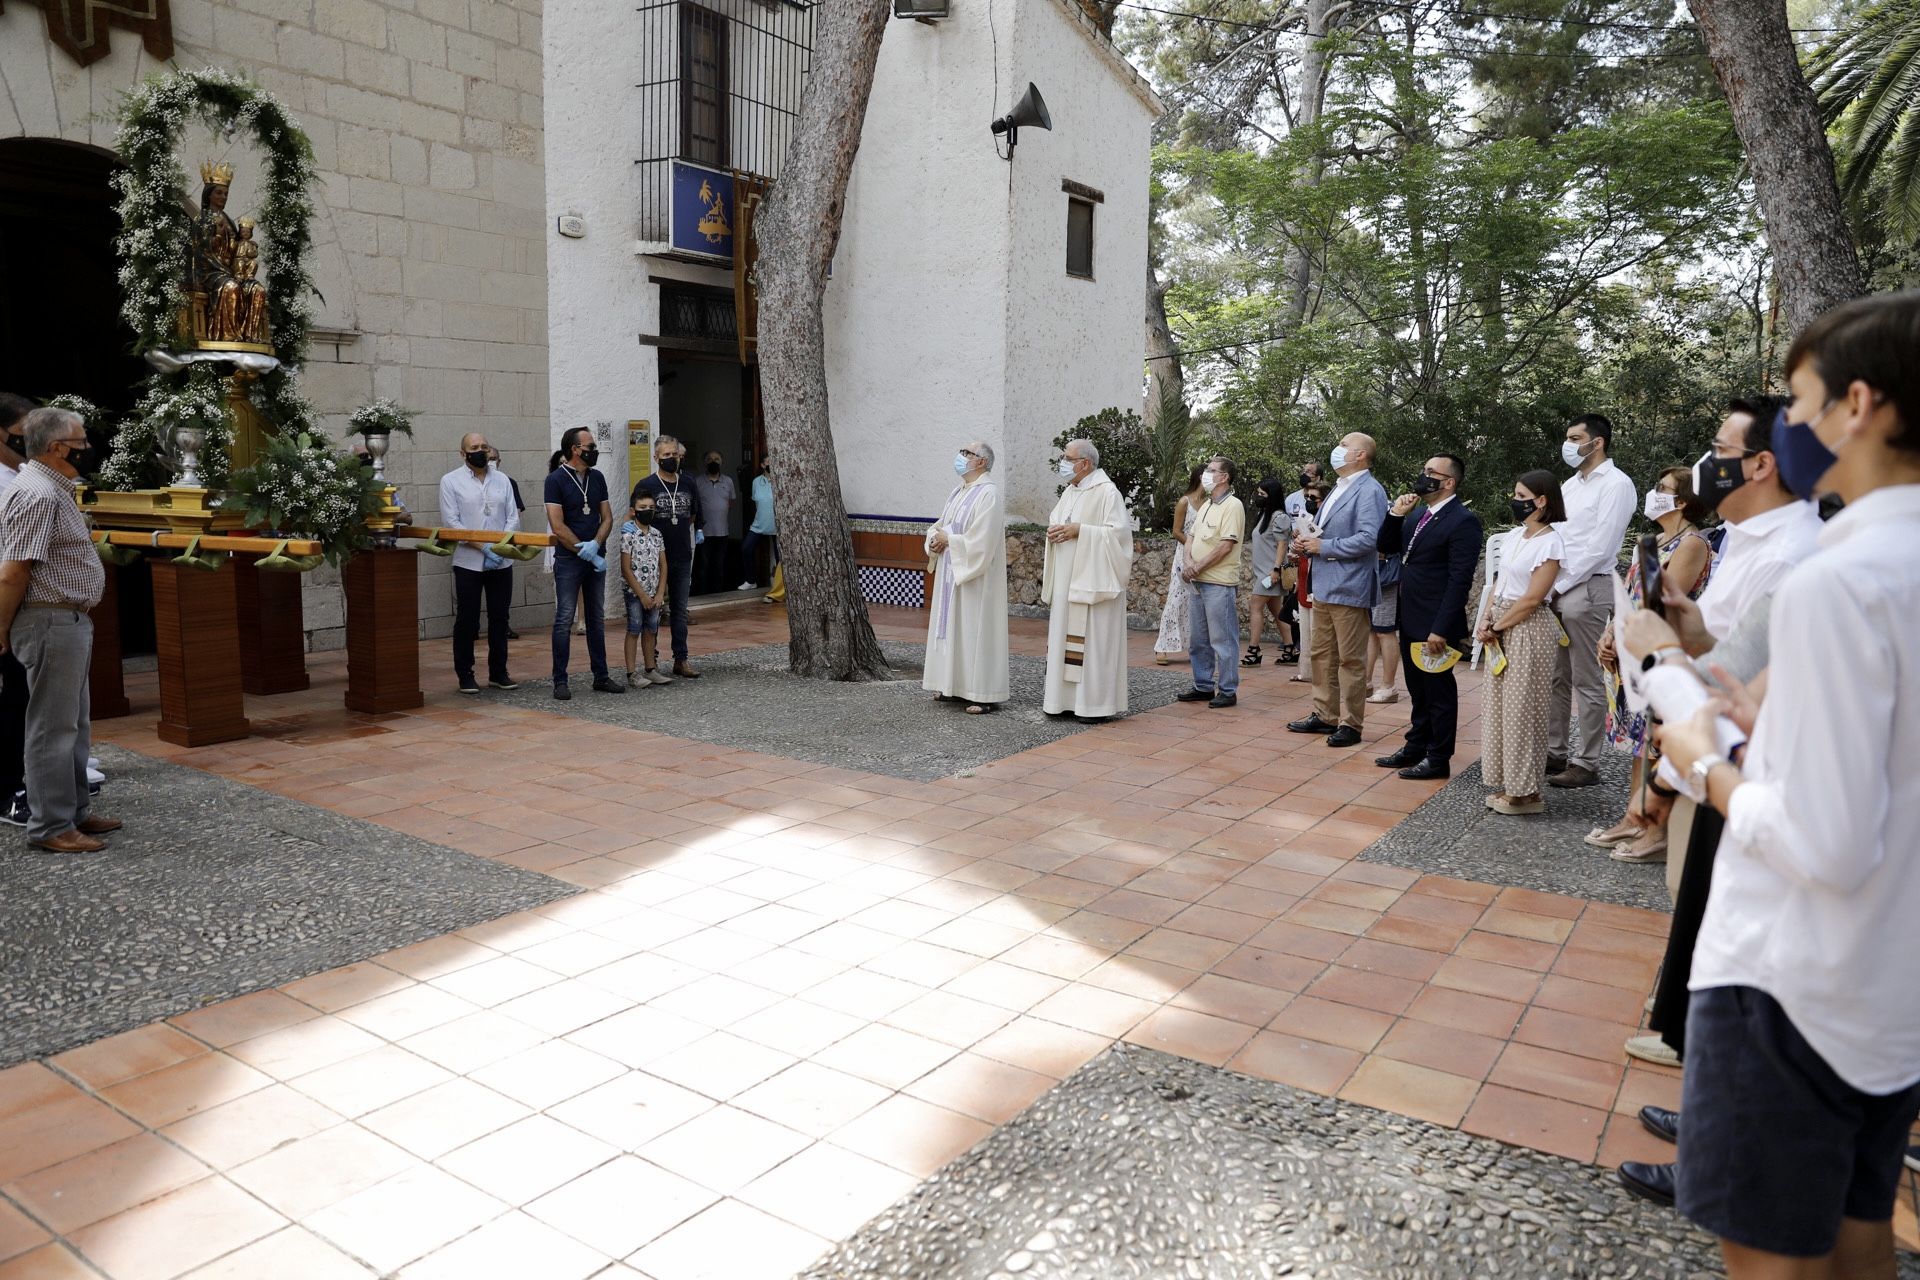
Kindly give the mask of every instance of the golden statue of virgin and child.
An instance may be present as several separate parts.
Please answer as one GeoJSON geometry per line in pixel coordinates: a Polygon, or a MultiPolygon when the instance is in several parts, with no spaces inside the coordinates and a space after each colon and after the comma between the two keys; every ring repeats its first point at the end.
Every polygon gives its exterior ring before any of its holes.
{"type": "Polygon", "coordinates": [[[183,340],[200,349],[272,352],[266,285],[259,278],[259,248],[254,239],[254,221],[245,217],[236,222],[224,211],[234,174],[232,165],[208,163],[202,165],[203,190],[199,211],[192,223],[186,271],[186,305],[181,324],[183,340]]]}

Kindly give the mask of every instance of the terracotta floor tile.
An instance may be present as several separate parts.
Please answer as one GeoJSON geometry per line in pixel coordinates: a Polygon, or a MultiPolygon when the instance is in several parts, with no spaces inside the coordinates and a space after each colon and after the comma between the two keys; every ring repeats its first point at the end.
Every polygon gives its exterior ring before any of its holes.
{"type": "Polygon", "coordinates": [[[1475,926],[1483,931],[1552,943],[1566,943],[1573,930],[1573,921],[1561,916],[1550,916],[1503,907],[1497,904],[1487,909],[1475,926]]]}
{"type": "Polygon", "coordinates": [[[1187,908],[1167,922],[1168,929],[1219,939],[1238,944],[1245,942],[1270,922],[1270,917],[1201,904],[1196,904],[1187,908]]]}
{"type": "Polygon", "coordinates": [[[551,1108],[548,1114],[589,1135],[630,1152],[716,1105],[712,1100],[696,1092],[639,1071],[630,1071],[551,1108]]]}
{"type": "Polygon", "coordinates": [[[1110,1039],[1121,1037],[1157,1007],[1157,1003],[1084,983],[1073,983],[1032,1007],[1030,1015],[1110,1039]]]}
{"type": "Polygon", "coordinates": [[[0,1280],[98,1280],[100,1273],[88,1266],[64,1245],[56,1241],[23,1253],[9,1261],[0,1262],[0,1280]]]}
{"type": "Polygon", "coordinates": [[[344,1124],[279,1147],[228,1172],[228,1178],[291,1219],[300,1219],[420,1163],[413,1156],[356,1124],[344,1124]]]}
{"type": "Polygon", "coordinates": [[[733,1099],[733,1106],[816,1138],[823,1137],[889,1097],[891,1088],[818,1063],[801,1061],[733,1099]]]}
{"type": "Polygon", "coordinates": [[[1422,989],[1422,983],[1381,973],[1348,968],[1335,963],[1304,991],[1307,996],[1393,1015],[1402,1014],[1422,989]]]}
{"type": "Polygon", "coordinates": [[[830,1136],[832,1144],[868,1157],[919,1179],[927,1178],[988,1135],[992,1127],[973,1118],[901,1093],[873,1108],[830,1136]]]}
{"type": "Polygon", "coordinates": [[[522,1205],[562,1185],[619,1154],[616,1149],[549,1116],[537,1115],[520,1120],[442,1156],[435,1164],[509,1205],[522,1205]]]}
{"type": "Polygon", "coordinates": [[[732,967],[731,976],[784,996],[796,996],[807,989],[854,966],[837,959],[812,955],[787,947],[780,947],[761,954],[732,967]]]}
{"type": "MultiPolygon", "coordinates": [[[[807,989],[803,994],[806,1000],[849,1015],[869,1020],[883,1018],[926,993],[928,989],[920,984],[856,969],[839,974],[807,989]]],[[[957,985],[985,968],[984,964],[954,980],[957,985]]]]}
{"type": "Polygon", "coordinates": [[[631,1155],[618,1157],[529,1204],[525,1212],[591,1248],[613,1257],[621,1257],[652,1241],[718,1201],[718,1194],[631,1155]]]}
{"type": "Polygon", "coordinates": [[[26,1062],[0,1071],[0,1121],[8,1120],[54,1102],[80,1098],[82,1091],[40,1062],[26,1062]]]}
{"type": "Polygon", "coordinates": [[[562,975],[553,970],[529,962],[520,955],[502,955],[433,979],[431,985],[482,1008],[489,1008],[561,981],[562,975]]]}
{"type": "Polygon", "coordinates": [[[1444,988],[1429,987],[1408,1007],[1407,1017],[1502,1039],[1510,1036],[1525,1007],[1516,1003],[1444,988]]]}
{"type": "Polygon", "coordinates": [[[1064,1078],[1111,1044],[1110,1038],[1091,1035],[1031,1016],[1021,1016],[976,1044],[970,1052],[1055,1078],[1064,1078]]]}
{"type": "Polygon", "coordinates": [[[1452,898],[1412,893],[1401,896],[1385,913],[1390,917],[1464,929],[1471,928],[1484,914],[1487,908],[1452,898]]]}
{"type": "Polygon", "coordinates": [[[1257,1029],[1254,1025],[1183,1007],[1167,1007],[1150,1014],[1124,1036],[1129,1042],[1216,1066],[1222,1066],[1251,1040],[1257,1029]]]}
{"type": "Polygon", "coordinates": [[[619,1063],[566,1041],[552,1041],[509,1057],[472,1073],[472,1080],[534,1109],[544,1109],[589,1089],[619,1074],[623,1068],[619,1063]]]}
{"type": "Polygon", "coordinates": [[[1469,992],[1524,1004],[1532,1000],[1541,985],[1541,975],[1536,972],[1455,955],[1446,959],[1432,979],[1434,986],[1469,992]]]}
{"type": "Polygon", "coordinates": [[[988,961],[943,985],[943,990],[972,999],[1016,1011],[1025,1011],[1065,985],[1063,980],[997,961],[988,961]]]}
{"type": "Polygon", "coordinates": [[[1266,1025],[1292,998],[1292,994],[1269,986],[1214,974],[1204,974],[1174,995],[1171,1002],[1174,1006],[1241,1023],[1257,1028],[1266,1025]]]}
{"type": "Polygon", "coordinates": [[[609,1261],[608,1256],[527,1215],[510,1212],[416,1262],[401,1271],[399,1280],[517,1280],[537,1274],[544,1280],[580,1280],[599,1274],[609,1261]]]}
{"type": "MultiPolygon", "coordinates": [[[[6,1193],[53,1231],[64,1235],[207,1177],[214,1171],[151,1133],[141,1133],[20,1179],[5,1188],[6,1193]]],[[[24,1244],[45,1241],[45,1232],[26,1232],[15,1229],[10,1237],[24,1244]]],[[[9,1206],[0,1205],[21,1225],[30,1225],[9,1206]]]]}
{"type": "Polygon", "coordinates": [[[808,1136],[740,1109],[725,1105],[712,1108],[639,1148],[634,1154],[720,1194],[730,1194],[810,1144],[808,1136]]]}
{"type": "Polygon", "coordinates": [[[1577,1103],[1583,1106],[1608,1109],[1613,1105],[1625,1069],[1618,1062],[1606,1063],[1534,1045],[1515,1043],[1507,1046],[1488,1078],[1491,1083],[1577,1103]]]}
{"type": "Polygon", "coordinates": [[[1305,989],[1328,967],[1321,961],[1264,949],[1255,944],[1243,947],[1215,966],[1213,971],[1216,975],[1267,987],[1290,994],[1305,989]]]}
{"type": "Polygon", "coordinates": [[[299,1091],[343,1116],[358,1117],[451,1079],[450,1071],[397,1045],[382,1045],[374,1050],[294,1078],[290,1084],[299,1091]]]}
{"type": "Polygon", "coordinates": [[[332,1016],[322,1016],[230,1046],[225,1052],[248,1065],[283,1080],[331,1065],[373,1050],[383,1043],[380,1037],[332,1016]]]}
{"type": "Polygon", "coordinates": [[[1672,916],[1668,913],[1604,903],[1588,903],[1581,919],[1609,927],[1648,934],[1664,941],[1672,928],[1672,916]]]}
{"type": "Polygon", "coordinates": [[[1352,1050],[1277,1032],[1263,1031],[1256,1034],[1226,1065],[1231,1070],[1331,1096],[1344,1084],[1362,1060],[1362,1055],[1352,1050]]]}
{"type": "Polygon", "coordinates": [[[1339,1092],[1341,1099],[1446,1126],[1458,1125],[1481,1085],[1478,1078],[1464,1077],[1376,1055],[1363,1061],[1339,1092]]]}
{"type": "Polygon", "coordinates": [[[1675,1160],[1677,1148],[1652,1134],[1634,1116],[1616,1113],[1609,1118],[1594,1162],[1605,1168],[1617,1168],[1623,1161],[1632,1160],[1648,1163],[1671,1163],[1675,1160]]]}
{"type": "Polygon", "coordinates": [[[474,1139],[520,1119],[530,1111],[527,1105],[468,1079],[455,1079],[368,1114],[360,1122],[366,1129],[429,1161],[474,1139]]]}
{"type": "Polygon", "coordinates": [[[994,1125],[1004,1124],[1059,1082],[1053,1077],[971,1053],[961,1053],[911,1084],[905,1091],[914,1097],[994,1125]]]}
{"type": "Polygon", "coordinates": [[[812,1146],[740,1190],[738,1200],[832,1239],[843,1239],[912,1190],[918,1179],[891,1167],[831,1144],[823,1143],[812,1146]]]}
{"type": "Polygon", "coordinates": [[[1010,1021],[1014,1014],[1011,1010],[937,989],[888,1015],[888,1024],[957,1048],[965,1048],[1010,1021]]]}
{"type": "Polygon", "coordinates": [[[1484,906],[1490,903],[1497,897],[1498,889],[1494,886],[1437,875],[1424,875],[1412,887],[1411,892],[1432,896],[1447,897],[1484,906]]]}
{"type": "Polygon", "coordinates": [[[189,1273],[184,1280],[256,1280],[260,1277],[298,1277],[302,1280],[369,1280],[373,1273],[341,1251],[301,1227],[289,1226],[189,1273]]]}
{"type": "Polygon", "coordinates": [[[794,1056],[727,1032],[715,1032],[649,1061],[645,1067],[650,1074],[701,1093],[717,1101],[726,1100],[785,1068],[795,1060],[794,1056]]]}
{"type": "Polygon", "coordinates": [[[1610,1022],[1536,1006],[1526,1012],[1513,1034],[1515,1041],[1551,1048],[1616,1065],[1622,1063],[1625,1041],[1637,1033],[1637,1025],[1610,1022]]]}
{"type": "Polygon", "coordinates": [[[1496,905],[1522,911],[1574,920],[1581,917],[1586,904],[1583,899],[1515,887],[1502,888],[1495,900],[1496,905]]]}
{"type": "Polygon", "coordinates": [[[1308,898],[1301,901],[1288,911],[1285,918],[1288,922],[1321,930],[1358,936],[1364,933],[1381,918],[1377,910],[1349,906],[1308,898]]]}
{"type": "Polygon", "coordinates": [[[455,935],[445,935],[382,954],[374,959],[382,966],[419,980],[435,978],[490,958],[498,953],[493,949],[455,935]]]}
{"type": "Polygon", "coordinates": [[[1104,962],[1081,979],[1082,983],[1160,1003],[1166,1001],[1195,980],[1198,975],[1195,970],[1124,953],[1104,962]]]}
{"type": "Polygon", "coordinates": [[[222,1053],[199,1056],[102,1091],[101,1097],[144,1125],[157,1128],[271,1084],[270,1077],[222,1053]]]}
{"type": "Polygon", "coordinates": [[[1658,962],[1641,960],[1568,947],[1557,956],[1551,969],[1552,973],[1625,989],[1637,993],[1643,999],[1651,990],[1658,972],[1658,962]]]}
{"type": "Polygon", "coordinates": [[[1456,953],[1467,958],[1544,973],[1551,967],[1559,952],[1558,944],[1472,930],[1461,939],[1456,953]]]}
{"type": "Polygon", "coordinates": [[[445,1245],[504,1213],[507,1206],[449,1174],[428,1166],[405,1171],[310,1215],[303,1224],[318,1235],[376,1267],[384,1275],[445,1245]]]}
{"type": "MultiPolygon", "coordinates": [[[[799,1058],[809,1057],[866,1024],[865,1020],[799,999],[787,999],[733,1023],[728,1030],[734,1035],[799,1058]]],[[[891,1016],[896,1019],[930,997],[909,1004],[891,1016]]],[[[633,1012],[643,1015],[652,1011],[642,1009],[633,1012]]]]}
{"type": "Polygon", "coordinates": [[[1558,975],[1548,975],[1533,1000],[1536,1006],[1591,1018],[1619,1025],[1637,1026],[1642,1021],[1643,1001],[1634,993],[1618,988],[1558,975]]]}
{"type": "Polygon", "coordinates": [[[164,1136],[216,1169],[229,1169],[284,1144],[304,1138],[340,1123],[344,1116],[291,1087],[277,1083],[198,1113],[161,1130],[164,1136]]]}
{"type": "Polygon", "coordinates": [[[1353,945],[1354,939],[1349,933],[1314,927],[1290,919],[1270,923],[1253,936],[1250,944],[1263,950],[1278,952],[1324,962],[1332,961],[1353,945]]]}
{"type": "Polygon", "coordinates": [[[1678,1110],[1681,1097],[1681,1072],[1677,1069],[1661,1069],[1649,1067],[1634,1062],[1628,1064],[1619,1092],[1613,1104],[1615,1110],[1626,1115],[1636,1115],[1641,1107],[1651,1105],[1678,1110]]]}
{"type": "Polygon", "coordinates": [[[477,1005],[427,984],[416,985],[342,1009],[338,1017],[386,1040],[394,1041],[443,1024],[476,1011],[477,1005]]]}
{"type": "Polygon", "coordinates": [[[48,1232],[29,1218],[10,1203],[0,1199],[0,1261],[12,1258],[46,1243],[50,1238],[48,1232]]]}
{"type": "Polygon", "coordinates": [[[1591,1162],[1597,1151],[1607,1112],[1490,1084],[1483,1086],[1460,1126],[1468,1132],[1579,1161],[1591,1162]]]}
{"type": "Polygon", "coordinates": [[[1362,1052],[1371,1051],[1394,1021],[1393,1015],[1301,995],[1293,1000],[1269,1025],[1269,1030],[1286,1035],[1313,1040],[1362,1052]]]}
{"type": "Polygon", "coordinates": [[[1377,1055],[1477,1080],[1484,1079],[1507,1044],[1501,1039],[1403,1017],[1390,1029],[1375,1050],[1377,1055]]]}
{"type": "MultiPolygon", "coordinates": [[[[325,1013],[332,1013],[412,986],[418,977],[372,962],[362,962],[322,972],[285,985],[279,991],[325,1013]]],[[[483,958],[496,956],[496,951],[453,937],[449,949],[483,958]]]]}
{"type": "Polygon", "coordinates": [[[1440,953],[1363,937],[1355,941],[1337,957],[1338,963],[1345,967],[1424,983],[1431,980],[1447,957],[1440,953]]]}
{"type": "Polygon", "coordinates": [[[207,1045],[165,1023],[158,1023],[106,1038],[53,1057],[51,1063],[90,1088],[98,1090],[206,1053],[207,1045]]]}
{"type": "Polygon", "coordinates": [[[1067,980],[1079,978],[1111,956],[1111,950],[1066,939],[1042,935],[1030,938],[1008,949],[998,957],[1001,962],[1067,980]]]}
{"type": "Polygon", "coordinates": [[[285,1227],[286,1220],[226,1180],[212,1176],[70,1234],[70,1243],[86,1258],[116,1280],[165,1280],[285,1227]]]}
{"type": "Polygon", "coordinates": [[[1459,944],[1468,931],[1466,926],[1435,923],[1388,914],[1381,917],[1366,933],[1367,938],[1389,943],[1439,952],[1450,952],[1459,944]]]}
{"type": "Polygon", "coordinates": [[[276,991],[261,991],[173,1017],[170,1021],[173,1026],[216,1048],[268,1033],[317,1016],[312,1007],[276,991]]]}
{"type": "Polygon", "coordinates": [[[409,1037],[400,1042],[400,1047],[456,1074],[465,1074],[541,1042],[544,1036],[541,1031],[495,1010],[482,1010],[409,1037]]]}
{"type": "Polygon", "coordinates": [[[1124,955],[1176,966],[1198,972],[1204,972],[1231,954],[1238,944],[1230,940],[1198,935],[1167,926],[1153,929],[1125,949],[1124,955]]]}
{"type": "Polygon", "coordinates": [[[861,967],[868,971],[913,982],[925,987],[937,987],[981,963],[981,958],[968,953],[919,941],[909,941],[864,963],[861,967]]]}
{"type": "Polygon", "coordinates": [[[826,1240],[735,1200],[724,1200],[703,1211],[632,1255],[631,1264],[652,1280],[738,1280],[749,1275],[786,1276],[801,1271],[829,1247],[826,1240]]]}

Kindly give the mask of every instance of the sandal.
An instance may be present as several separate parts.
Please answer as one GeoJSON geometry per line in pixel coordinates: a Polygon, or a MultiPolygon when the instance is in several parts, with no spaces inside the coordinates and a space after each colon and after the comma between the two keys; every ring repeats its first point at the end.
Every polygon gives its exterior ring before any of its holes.
{"type": "Polygon", "coordinates": [[[1283,646],[1275,660],[1275,665],[1297,665],[1299,660],[1299,653],[1297,647],[1290,645],[1283,646]]]}
{"type": "Polygon", "coordinates": [[[1262,660],[1261,653],[1261,646],[1256,644],[1249,647],[1242,659],[1240,664],[1244,667],[1256,667],[1260,665],[1262,660]]]}
{"type": "Polygon", "coordinates": [[[997,704],[983,703],[970,703],[964,708],[967,715],[984,715],[993,713],[997,709],[997,704]]]}
{"type": "Polygon", "coordinates": [[[1611,828],[1593,828],[1584,838],[1584,843],[1593,847],[1610,850],[1618,845],[1629,844],[1639,840],[1644,833],[1645,828],[1622,821],[1611,828]]]}

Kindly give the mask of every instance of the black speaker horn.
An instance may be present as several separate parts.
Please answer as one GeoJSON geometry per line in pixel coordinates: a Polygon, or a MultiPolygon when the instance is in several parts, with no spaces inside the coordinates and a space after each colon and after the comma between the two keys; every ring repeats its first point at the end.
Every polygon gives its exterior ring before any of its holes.
{"type": "Polygon", "coordinates": [[[993,121],[991,129],[994,134],[1006,134],[1009,142],[1008,159],[1011,160],[1012,150],[1017,145],[1019,128],[1023,126],[1032,126],[1051,131],[1052,125],[1050,114],[1037,86],[1030,82],[1025,92],[1009,113],[993,121]]]}

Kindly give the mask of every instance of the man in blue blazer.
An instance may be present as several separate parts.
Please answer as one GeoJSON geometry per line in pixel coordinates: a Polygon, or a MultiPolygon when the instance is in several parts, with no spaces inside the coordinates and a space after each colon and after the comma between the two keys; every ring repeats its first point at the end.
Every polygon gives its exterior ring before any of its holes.
{"type": "MultiPolygon", "coordinates": [[[[1444,453],[1428,459],[1413,492],[1396,500],[1379,532],[1378,551],[1403,556],[1399,604],[1400,642],[1420,646],[1437,658],[1449,645],[1463,650],[1468,638],[1467,601],[1482,545],[1483,530],[1479,518],[1457,500],[1466,466],[1460,457],[1444,453]]],[[[1430,674],[1409,660],[1403,667],[1414,710],[1404,747],[1375,761],[1380,767],[1398,769],[1400,777],[1415,780],[1446,778],[1455,746],[1458,704],[1454,671],[1430,674]]]]}
{"type": "Polygon", "coordinates": [[[1376,446],[1371,436],[1356,432],[1344,437],[1329,458],[1338,479],[1317,513],[1319,533],[1294,539],[1294,553],[1310,555],[1310,597],[1314,609],[1311,658],[1315,706],[1313,715],[1288,725],[1293,732],[1325,734],[1331,747],[1350,747],[1359,743],[1364,722],[1365,668],[1372,608],[1380,602],[1377,541],[1389,505],[1384,489],[1370,472],[1376,446]]]}

